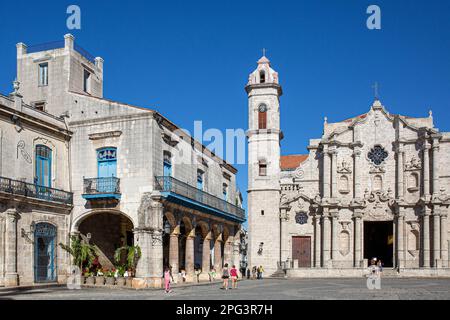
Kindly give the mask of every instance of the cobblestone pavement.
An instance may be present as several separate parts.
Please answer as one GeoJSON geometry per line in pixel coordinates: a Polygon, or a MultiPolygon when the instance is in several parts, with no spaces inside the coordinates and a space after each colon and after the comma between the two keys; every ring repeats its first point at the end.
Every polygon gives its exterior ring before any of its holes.
{"type": "Polygon", "coordinates": [[[163,290],[141,290],[94,288],[84,288],[80,290],[69,290],[65,287],[36,289],[21,291],[11,291],[4,288],[0,290],[0,299],[62,300],[114,300],[119,299],[130,300],[212,300],[293,300],[297,299],[308,300],[334,300],[338,299],[351,300],[357,299],[374,300],[428,300],[435,299],[450,300],[450,279],[396,279],[384,278],[381,290],[368,290],[364,279],[292,279],[288,280],[282,279],[250,280],[240,281],[238,290],[220,290],[220,284],[211,284],[195,286],[187,286],[175,288],[171,294],[165,294],[163,290]]]}

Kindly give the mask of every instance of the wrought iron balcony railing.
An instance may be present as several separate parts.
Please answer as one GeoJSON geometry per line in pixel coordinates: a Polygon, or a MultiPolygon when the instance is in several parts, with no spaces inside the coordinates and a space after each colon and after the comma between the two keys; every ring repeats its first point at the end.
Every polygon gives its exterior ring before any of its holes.
{"type": "Polygon", "coordinates": [[[168,192],[176,194],[194,201],[201,204],[220,211],[233,216],[241,220],[245,220],[245,210],[226,201],[215,196],[198,189],[186,183],[169,176],[160,176],[155,178],[155,189],[162,192],[168,192]]]}
{"type": "Polygon", "coordinates": [[[48,201],[69,205],[73,205],[73,193],[51,188],[28,183],[21,181],[10,179],[11,178],[0,177],[0,192],[8,193],[14,195],[18,195],[39,200],[48,201]]]}
{"type": "Polygon", "coordinates": [[[84,178],[83,198],[87,199],[104,198],[111,198],[120,199],[121,194],[120,187],[120,179],[115,177],[105,177],[101,178],[84,178]]]}

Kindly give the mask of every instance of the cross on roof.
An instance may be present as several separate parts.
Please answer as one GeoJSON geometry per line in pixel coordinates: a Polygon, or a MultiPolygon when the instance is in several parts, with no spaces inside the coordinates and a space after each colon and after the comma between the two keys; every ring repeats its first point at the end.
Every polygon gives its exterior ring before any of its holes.
{"type": "Polygon", "coordinates": [[[379,86],[378,82],[374,82],[376,83],[371,87],[374,89],[374,96],[377,101],[379,98],[379,86]]]}

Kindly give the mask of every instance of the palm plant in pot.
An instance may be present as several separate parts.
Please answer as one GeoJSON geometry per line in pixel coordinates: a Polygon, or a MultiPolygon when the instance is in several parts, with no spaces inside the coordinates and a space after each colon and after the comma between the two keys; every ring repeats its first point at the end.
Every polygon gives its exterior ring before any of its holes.
{"type": "MultiPolygon", "coordinates": [[[[93,246],[86,242],[79,236],[75,235],[70,237],[70,244],[66,245],[62,243],[59,243],[59,246],[64,250],[69,253],[72,257],[73,264],[77,266],[81,273],[81,269],[82,270],[90,269],[95,258],[95,251],[93,246]]],[[[86,275],[80,273],[81,278],[86,275]]],[[[82,278],[82,284],[84,281],[82,278]]]]}
{"type": "Polygon", "coordinates": [[[125,270],[124,275],[126,279],[126,286],[131,286],[132,281],[136,268],[138,261],[141,256],[141,249],[137,244],[132,246],[125,246],[118,248],[115,252],[114,258],[116,263],[120,263],[125,259],[125,264],[124,266],[125,270]]]}

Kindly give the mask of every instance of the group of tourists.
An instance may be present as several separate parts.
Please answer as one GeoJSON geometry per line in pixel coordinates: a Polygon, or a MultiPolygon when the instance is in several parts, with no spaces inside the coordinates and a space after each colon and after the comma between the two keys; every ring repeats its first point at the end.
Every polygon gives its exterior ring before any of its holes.
{"type": "MultiPolygon", "coordinates": [[[[234,264],[230,269],[228,263],[225,263],[222,270],[222,285],[221,289],[225,290],[232,289],[237,289],[237,285],[239,277],[239,272],[234,264]],[[230,278],[231,280],[231,288],[230,285],[230,278]]],[[[174,280],[172,273],[172,266],[167,266],[164,271],[163,278],[164,279],[165,293],[170,293],[174,291],[171,288],[171,284],[174,280]]],[[[258,267],[254,266],[252,270],[253,275],[252,279],[262,279],[264,270],[262,266],[258,267]]],[[[213,266],[208,274],[210,282],[215,281],[217,275],[216,270],[213,266]]],[[[186,272],[182,269],[181,276],[184,282],[186,278],[186,272]]],[[[199,275],[201,272],[200,270],[196,270],[197,282],[199,281],[199,275]]],[[[250,271],[248,268],[247,273],[247,278],[250,279],[250,271]]]]}

